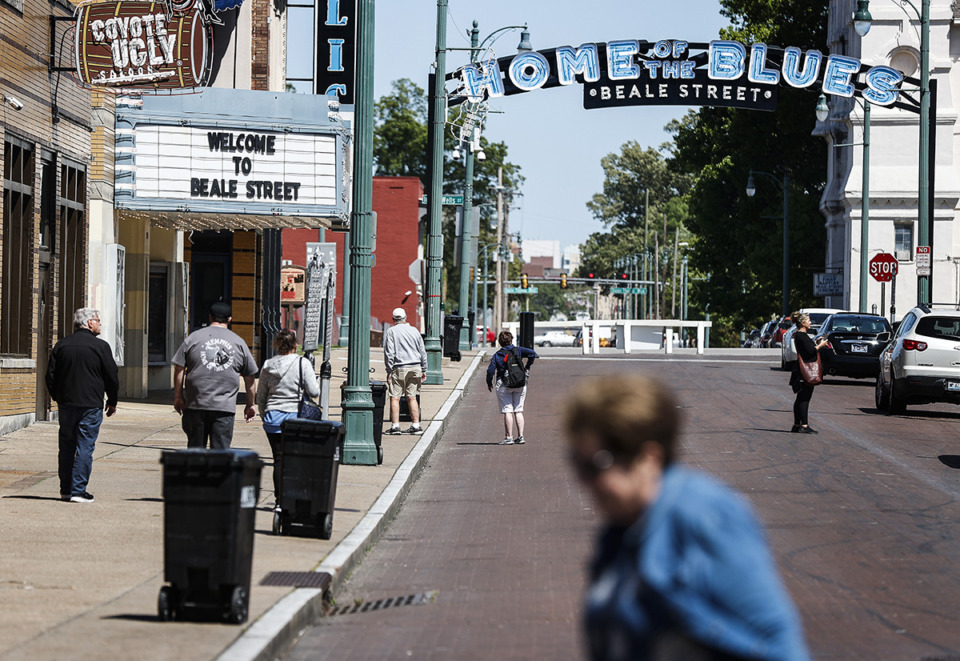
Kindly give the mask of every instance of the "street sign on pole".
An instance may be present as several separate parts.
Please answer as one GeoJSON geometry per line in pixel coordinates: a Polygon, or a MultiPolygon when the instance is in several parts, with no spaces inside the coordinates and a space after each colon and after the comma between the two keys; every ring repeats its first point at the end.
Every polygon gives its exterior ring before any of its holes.
{"type": "MultiPolygon", "coordinates": [[[[463,195],[442,195],[441,200],[442,205],[463,205],[463,201],[464,199],[463,195]]],[[[421,204],[428,204],[428,195],[425,194],[421,199],[421,204]]]]}
{"type": "Polygon", "coordinates": [[[530,287],[526,288],[518,287],[504,287],[504,294],[534,294],[538,293],[538,287],[530,287]]]}
{"type": "Polygon", "coordinates": [[[646,294],[646,287],[611,287],[611,294],[646,294]]]}
{"type": "Polygon", "coordinates": [[[931,266],[932,262],[931,255],[931,250],[930,246],[916,246],[916,258],[915,263],[918,276],[931,276],[931,266]]]}
{"type": "MultiPolygon", "coordinates": [[[[869,260],[869,273],[877,282],[889,282],[898,274],[898,261],[894,256],[888,253],[879,253],[869,260]]],[[[919,257],[918,259],[918,274],[919,272],[919,257]]]]}

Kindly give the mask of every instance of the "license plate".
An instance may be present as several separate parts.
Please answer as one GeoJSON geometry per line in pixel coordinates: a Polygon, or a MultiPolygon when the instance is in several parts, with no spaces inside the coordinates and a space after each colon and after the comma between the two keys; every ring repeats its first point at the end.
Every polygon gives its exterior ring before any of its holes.
{"type": "Polygon", "coordinates": [[[947,391],[960,391],[960,382],[949,381],[945,383],[947,391]]]}
{"type": "Polygon", "coordinates": [[[858,345],[854,344],[856,345],[851,345],[851,349],[852,353],[867,353],[869,348],[865,345],[858,345]]]}

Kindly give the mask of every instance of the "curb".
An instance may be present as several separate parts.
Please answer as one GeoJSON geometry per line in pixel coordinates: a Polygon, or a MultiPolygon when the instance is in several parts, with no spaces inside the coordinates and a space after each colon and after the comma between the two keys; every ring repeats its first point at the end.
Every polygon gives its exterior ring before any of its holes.
{"type": "Polygon", "coordinates": [[[323,560],[314,571],[330,573],[331,581],[326,591],[315,588],[298,588],[272,606],[237,639],[217,657],[217,661],[268,661],[275,658],[289,646],[304,628],[312,624],[322,615],[324,593],[337,591],[351,571],[361,562],[369,547],[377,542],[390,522],[395,516],[410,489],[422,470],[432,450],[441,437],[448,417],[461,398],[469,380],[486,353],[482,351],[476,355],[447,399],[410,453],[398,468],[390,482],[366,514],[354,528],[323,560]]]}

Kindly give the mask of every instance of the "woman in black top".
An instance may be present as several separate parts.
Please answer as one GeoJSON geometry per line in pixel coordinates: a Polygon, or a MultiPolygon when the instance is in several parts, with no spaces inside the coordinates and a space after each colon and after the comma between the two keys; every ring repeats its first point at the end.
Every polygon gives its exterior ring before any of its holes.
{"type": "MultiPolygon", "coordinates": [[[[814,434],[819,433],[808,425],[808,416],[809,404],[815,386],[807,384],[801,377],[798,364],[793,368],[790,383],[796,395],[794,406],[794,423],[791,431],[795,433],[803,433],[814,434]]],[[[801,312],[795,312],[791,318],[798,327],[793,337],[799,360],[806,362],[816,362],[819,350],[827,341],[822,337],[816,345],[808,333],[811,323],[809,315],[801,312]]]]}

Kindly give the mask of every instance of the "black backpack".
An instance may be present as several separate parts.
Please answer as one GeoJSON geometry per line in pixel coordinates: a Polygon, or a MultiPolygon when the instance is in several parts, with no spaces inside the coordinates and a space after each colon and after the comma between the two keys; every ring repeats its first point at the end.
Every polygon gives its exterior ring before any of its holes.
{"type": "Polygon", "coordinates": [[[526,383],[526,373],[524,369],[519,351],[516,347],[512,347],[506,354],[504,358],[505,368],[505,373],[502,382],[503,386],[509,388],[518,388],[523,387],[526,383]]]}

